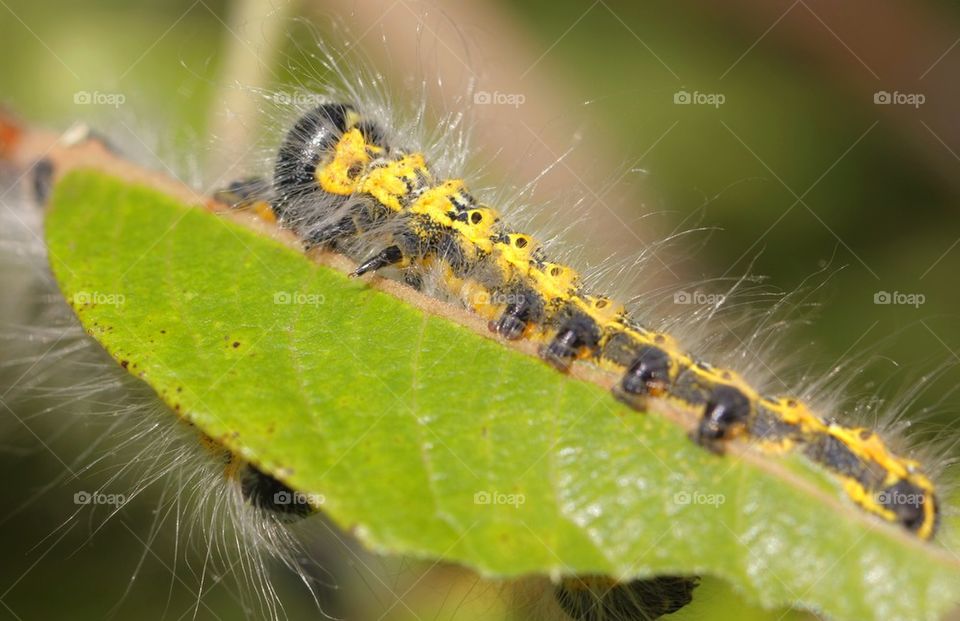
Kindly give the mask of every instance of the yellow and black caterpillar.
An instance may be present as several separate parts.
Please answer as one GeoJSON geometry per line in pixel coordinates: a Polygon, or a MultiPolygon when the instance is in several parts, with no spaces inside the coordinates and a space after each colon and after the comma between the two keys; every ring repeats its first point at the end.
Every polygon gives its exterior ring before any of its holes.
{"type": "Polygon", "coordinates": [[[771,451],[797,450],[836,476],[853,502],[886,521],[898,523],[924,540],[934,537],[940,512],[934,485],[918,462],[895,455],[871,429],[847,426],[814,413],[803,401],[792,397],[763,395],[734,371],[713,366],[684,351],[670,335],[649,330],[631,319],[624,306],[607,297],[587,291],[574,269],[549,260],[541,246],[531,236],[505,227],[495,210],[476,201],[462,180],[436,178],[423,154],[387,144],[383,131],[349,104],[329,103],[310,110],[290,129],[278,151],[270,193],[256,182],[239,182],[222,194],[228,201],[248,205],[260,201],[260,209],[296,233],[308,247],[324,247],[344,254],[357,262],[356,276],[390,267],[401,269],[405,282],[419,289],[426,274],[439,275],[446,292],[489,321],[490,330],[505,339],[529,339],[540,344],[542,359],[563,371],[575,360],[588,360],[622,377],[613,392],[621,400],[641,410],[650,395],[703,412],[691,438],[716,453],[732,438],[745,437],[771,451]]]}

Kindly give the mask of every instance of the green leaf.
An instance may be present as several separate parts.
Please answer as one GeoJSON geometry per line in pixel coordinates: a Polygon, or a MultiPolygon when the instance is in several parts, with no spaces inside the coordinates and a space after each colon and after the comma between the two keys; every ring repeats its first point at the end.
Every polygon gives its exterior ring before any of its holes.
{"type": "Polygon", "coordinates": [[[127,369],[147,382],[174,410],[226,446],[299,491],[323,496],[323,511],[375,551],[460,562],[488,575],[599,573],[628,578],[666,572],[722,577],[744,596],[767,607],[794,605],[821,611],[837,619],[936,619],[960,597],[960,562],[945,549],[921,541],[854,508],[832,480],[800,458],[716,456],[690,443],[682,427],[662,413],[639,413],[620,404],[601,387],[560,374],[536,359],[314,262],[290,248],[202,208],[185,206],[158,192],[89,171],[75,171],[58,184],[45,230],[54,273],[85,327],[127,369]]]}

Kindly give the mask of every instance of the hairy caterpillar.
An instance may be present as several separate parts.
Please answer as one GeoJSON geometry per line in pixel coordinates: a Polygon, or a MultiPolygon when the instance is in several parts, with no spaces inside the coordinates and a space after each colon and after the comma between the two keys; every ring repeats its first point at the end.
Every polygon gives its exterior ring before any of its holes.
{"type": "MultiPolygon", "coordinates": [[[[709,449],[721,453],[725,442],[741,436],[769,451],[797,450],[836,475],[852,500],[868,512],[900,525],[924,539],[933,538],[940,513],[934,486],[918,462],[893,454],[878,435],[866,428],[849,427],[814,413],[808,405],[793,396],[765,396],[732,370],[715,367],[684,351],[670,334],[651,331],[630,318],[625,307],[606,296],[589,292],[571,268],[548,259],[542,247],[530,236],[502,224],[497,211],[473,198],[462,180],[437,178],[422,153],[385,143],[384,132],[350,104],[330,102],[308,112],[291,128],[278,152],[270,204],[281,224],[298,232],[307,247],[320,246],[342,252],[359,263],[354,277],[386,268],[400,268],[404,281],[420,289],[426,279],[438,280],[449,296],[490,321],[490,331],[506,339],[528,338],[540,344],[540,356],[563,372],[576,360],[589,360],[622,376],[614,394],[641,410],[649,397],[663,398],[703,413],[692,439],[709,449]],[[371,242],[381,248],[370,254],[371,242]]],[[[250,202],[249,191],[237,204],[250,202]]]]}

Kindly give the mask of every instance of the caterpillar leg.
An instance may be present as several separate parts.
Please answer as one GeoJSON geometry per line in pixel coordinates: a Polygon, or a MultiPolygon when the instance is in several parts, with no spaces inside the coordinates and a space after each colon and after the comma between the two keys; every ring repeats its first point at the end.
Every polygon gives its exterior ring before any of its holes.
{"type": "Polygon", "coordinates": [[[619,383],[613,389],[614,395],[622,401],[632,405],[641,403],[647,396],[657,397],[664,394],[670,383],[671,358],[665,351],[656,347],[646,346],[641,348],[619,383]]]}
{"type": "MultiPolygon", "coordinates": [[[[53,159],[49,157],[43,157],[32,164],[29,171],[30,179],[29,187],[32,191],[34,201],[39,206],[44,206],[50,197],[56,175],[56,171],[53,159]]],[[[100,132],[83,123],[77,123],[72,126],[61,136],[59,141],[62,146],[71,147],[82,145],[95,145],[107,152],[114,155],[121,155],[120,150],[100,132]]],[[[21,129],[12,119],[4,118],[0,120],[0,156],[6,148],[11,150],[21,136],[21,129]]]]}
{"type": "Polygon", "coordinates": [[[541,350],[541,355],[546,361],[559,370],[563,371],[567,371],[571,363],[576,356],[579,349],[579,344],[582,340],[576,329],[570,327],[561,329],[548,345],[541,350]]]}
{"type": "Polygon", "coordinates": [[[522,336],[526,328],[527,324],[526,317],[528,313],[528,309],[526,305],[522,303],[510,303],[499,318],[495,321],[491,322],[490,329],[497,334],[509,340],[516,340],[522,336]]]}
{"type": "Polygon", "coordinates": [[[600,330],[596,323],[587,316],[576,314],[561,324],[554,337],[540,352],[543,359],[559,370],[566,372],[574,360],[579,357],[585,349],[595,348],[600,340],[600,330]]]}
{"type": "Polygon", "coordinates": [[[490,330],[509,340],[515,340],[523,336],[529,324],[536,321],[543,316],[544,308],[543,299],[536,292],[515,287],[502,294],[508,303],[498,318],[490,323],[490,330]]]}
{"type": "Polygon", "coordinates": [[[733,387],[720,385],[715,388],[705,404],[704,413],[698,426],[694,433],[694,440],[699,444],[712,451],[719,453],[723,452],[723,442],[735,436],[737,432],[743,429],[749,420],[751,409],[751,402],[741,391],[733,387]]]}
{"type": "Polygon", "coordinates": [[[401,263],[404,259],[403,253],[399,246],[394,245],[386,248],[364,262],[355,269],[350,275],[354,277],[358,277],[369,272],[376,271],[385,267],[401,263]]]}

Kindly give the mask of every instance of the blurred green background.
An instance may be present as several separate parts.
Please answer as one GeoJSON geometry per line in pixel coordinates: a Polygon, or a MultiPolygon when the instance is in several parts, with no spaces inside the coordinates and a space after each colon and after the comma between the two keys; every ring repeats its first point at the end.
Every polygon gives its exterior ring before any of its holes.
{"type": "MultiPolygon", "coordinates": [[[[960,398],[954,393],[960,338],[956,276],[960,267],[960,120],[955,111],[960,100],[960,8],[944,1],[890,3],[736,0],[729,3],[525,0],[514,2],[275,2],[90,0],[85,2],[0,0],[0,102],[29,121],[60,128],[79,118],[131,138],[120,147],[157,157],[179,171],[224,164],[207,139],[211,132],[238,141],[256,131],[255,123],[237,117],[245,103],[231,98],[233,82],[275,88],[271,75],[284,73],[285,28],[301,15],[327,33],[334,17],[360,36],[354,43],[397,82],[433,71],[454,82],[474,77],[481,91],[523,94],[524,104],[478,106],[477,142],[487,166],[485,179],[520,185],[576,142],[575,152],[543,177],[535,196],[559,211],[558,222],[578,222],[567,236],[605,254],[629,254],[677,227],[710,227],[686,240],[694,250],[674,271],[660,275],[662,285],[752,271],[789,292],[826,267],[800,318],[814,318],[787,338],[788,353],[815,340],[811,366],[821,371],[868,351],[875,358],[853,385],[854,393],[894,397],[929,372],[944,371],[910,406],[935,436],[955,435],[960,398]],[[126,101],[118,107],[82,103],[77,93],[122,93],[126,101]],[[921,305],[874,303],[880,292],[922,295],[921,305]],[[582,195],[583,203],[565,215],[563,199],[582,195]],[[683,104],[684,96],[721,105],[683,104]],[[426,26],[411,40],[418,20],[426,26]]],[[[61,466],[23,425],[4,425],[2,484],[11,513],[3,523],[0,616],[27,619],[103,619],[119,600],[142,553],[151,502],[130,508],[87,541],[100,519],[82,520],[55,546],[74,489],[58,485],[24,510],[13,510],[61,472],[61,466]]],[[[509,595],[450,568],[421,574],[414,564],[380,559],[341,545],[332,534],[317,545],[345,588],[328,594],[327,610],[347,618],[499,618],[509,595]]],[[[194,616],[194,576],[171,579],[170,534],[160,536],[116,618],[179,618],[194,616]]],[[[212,581],[195,618],[237,618],[243,612],[228,581],[212,581]]],[[[290,581],[280,581],[291,619],[316,616],[309,600],[290,581]]],[[[48,415],[37,422],[38,437],[59,427],[48,415]]],[[[55,451],[76,455],[76,442],[60,437],[55,451]]],[[[440,108],[456,86],[434,93],[440,108]]],[[[525,603],[517,618],[541,614],[525,603]]]]}

